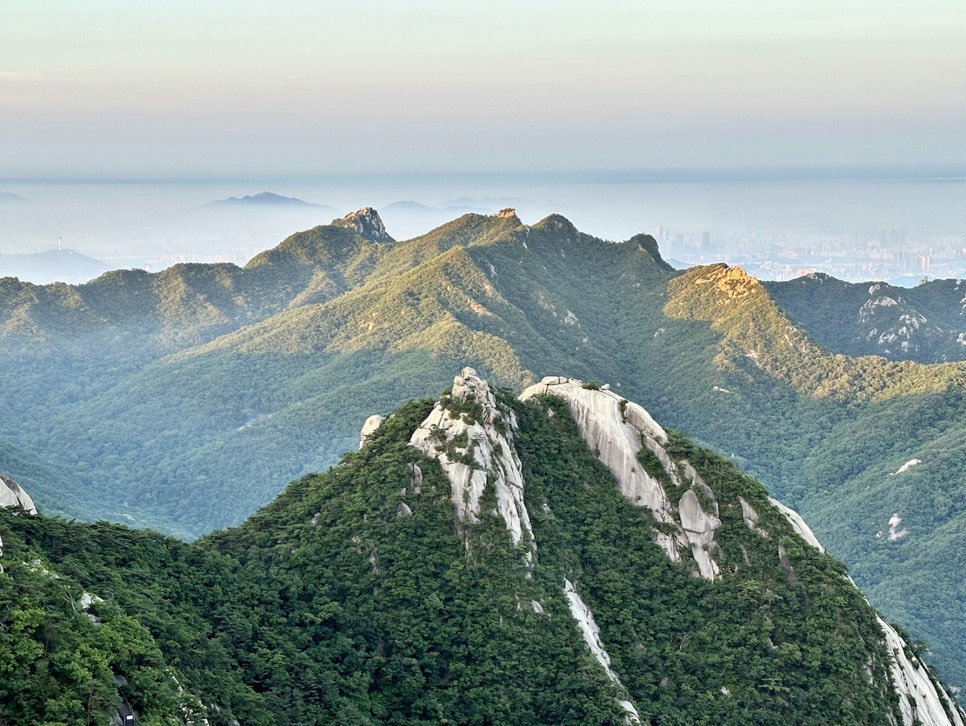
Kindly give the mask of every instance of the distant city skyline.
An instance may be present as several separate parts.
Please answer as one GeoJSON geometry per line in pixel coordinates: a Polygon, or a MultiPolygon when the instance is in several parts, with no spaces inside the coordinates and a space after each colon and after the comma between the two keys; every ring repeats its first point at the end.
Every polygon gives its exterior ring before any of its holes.
{"type": "Polygon", "coordinates": [[[282,3],[200,0],[157,3],[98,0],[37,0],[4,3],[0,13],[0,114],[5,142],[0,146],[0,176],[7,178],[242,178],[353,174],[553,172],[570,170],[807,169],[965,169],[966,156],[966,4],[949,0],[862,2],[695,2],[676,4],[606,0],[602,2],[464,3],[289,2],[282,3]]]}

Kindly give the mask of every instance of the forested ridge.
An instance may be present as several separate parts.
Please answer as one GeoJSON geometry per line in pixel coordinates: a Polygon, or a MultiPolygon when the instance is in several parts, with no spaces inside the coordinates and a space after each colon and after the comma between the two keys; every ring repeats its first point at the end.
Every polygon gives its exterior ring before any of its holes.
{"type": "Polygon", "coordinates": [[[32,285],[9,278],[0,280],[0,395],[0,470],[25,485],[43,512],[91,521],[106,519],[189,539],[238,523],[274,498],[291,480],[325,469],[358,444],[358,429],[367,416],[448,385],[453,370],[469,364],[497,384],[519,388],[552,370],[606,383],[647,407],[658,419],[722,454],[802,513],[879,609],[925,642],[949,682],[966,687],[966,595],[960,574],[966,562],[966,491],[963,484],[964,364],[954,356],[962,298],[956,281],[932,281],[908,291],[819,279],[764,284],[724,265],[675,272],[662,260],[654,239],[644,234],[618,244],[587,236],[558,214],[528,225],[512,214],[491,217],[469,214],[413,240],[380,243],[345,225],[324,225],[294,234],[242,267],[231,265],[177,265],[161,272],[114,270],[85,285],[32,285]],[[921,336],[899,334],[904,317],[919,315],[921,336]]]}
{"type": "MultiPolygon", "coordinates": [[[[722,504],[719,544],[726,575],[712,582],[689,575],[688,562],[672,563],[652,538],[657,521],[617,493],[613,477],[587,448],[561,400],[548,397],[521,404],[505,389],[497,397],[518,422],[514,437],[523,469],[537,558],[529,565],[485,492],[479,523],[456,525],[449,481],[437,462],[409,445],[410,434],[433,406],[430,400],[414,400],[396,411],[366,442],[326,473],[302,477],[244,523],[190,543],[106,522],[88,524],[0,510],[4,573],[0,574],[0,663],[17,664],[0,678],[0,720],[10,723],[103,723],[122,703],[136,711],[139,723],[372,724],[626,723],[619,699],[633,700],[645,724],[902,723],[890,673],[891,657],[872,609],[844,576],[844,566],[805,543],[770,502],[762,487],[721,458],[672,433],[667,453],[691,463],[722,504]],[[564,598],[564,581],[574,582],[593,613],[621,684],[610,679],[585,644],[564,598]],[[745,525],[738,496],[760,513],[759,532],[745,525]],[[414,466],[421,472],[419,489],[413,487],[414,466]]],[[[463,406],[450,415],[472,417],[476,408],[463,406]]]]}

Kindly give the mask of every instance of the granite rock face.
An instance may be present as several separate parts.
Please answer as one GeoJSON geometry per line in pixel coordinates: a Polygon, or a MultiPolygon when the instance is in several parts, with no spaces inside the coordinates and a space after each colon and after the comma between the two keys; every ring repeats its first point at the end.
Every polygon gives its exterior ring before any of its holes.
{"type": "Polygon", "coordinates": [[[382,220],[377,211],[371,207],[365,207],[332,221],[332,225],[339,226],[351,229],[361,236],[379,243],[390,243],[396,241],[388,233],[382,220]]]}
{"type": "Polygon", "coordinates": [[[385,420],[383,416],[375,414],[368,417],[361,428],[359,448],[361,449],[376,430],[383,424],[385,420]]]}
{"type": "Polygon", "coordinates": [[[0,506],[7,507],[15,507],[19,506],[31,514],[37,514],[37,510],[32,500],[25,490],[15,481],[4,475],[0,474],[0,506]]]}
{"type": "Polygon", "coordinates": [[[647,508],[664,528],[653,532],[655,541],[663,548],[672,561],[680,562],[682,550],[690,550],[700,576],[713,581],[720,573],[720,567],[714,556],[717,546],[713,535],[721,523],[713,492],[687,462],[673,462],[665,449],[667,434],[643,407],[623,398],[611,390],[585,386],[578,379],[550,376],[525,390],[519,397],[523,400],[548,392],[567,400],[569,411],[588,447],[612,473],[623,496],[635,505],[647,508]],[[637,457],[644,449],[662,470],[647,470],[637,457]],[[676,491],[685,486],[684,494],[672,499],[660,481],[662,476],[674,484],[676,491]]]}
{"type": "Polygon", "coordinates": [[[452,484],[452,497],[458,523],[480,522],[480,499],[489,482],[495,489],[497,511],[504,520],[515,545],[524,545],[527,559],[532,558],[533,538],[529,517],[523,498],[524,484],[520,462],[512,441],[516,422],[511,411],[500,410],[486,381],[478,377],[474,368],[464,368],[455,378],[451,393],[440,400],[426,419],[411,437],[411,444],[439,461],[452,484]]]}
{"type": "MultiPolygon", "coordinates": [[[[694,576],[712,581],[727,576],[722,567],[723,553],[714,536],[722,525],[719,508],[725,505],[739,506],[744,526],[767,539],[770,534],[758,525],[762,514],[740,495],[735,502],[720,502],[711,488],[687,460],[668,455],[668,435],[645,409],[610,390],[567,377],[549,376],[522,392],[521,401],[549,392],[563,399],[587,446],[612,473],[618,490],[633,505],[647,508],[654,517],[653,538],[671,560],[689,568],[694,576]]],[[[457,530],[468,550],[473,547],[464,524],[480,522],[482,494],[492,486],[496,504],[490,513],[501,518],[532,573],[538,550],[525,501],[525,482],[513,438],[518,425],[512,410],[498,403],[488,385],[472,368],[464,368],[410,439],[410,444],[437,460],[450,480],[457,530]]],[[[892,655],[890,686],[898,700],[902,726],[966,726],[966,714],[946,693],[895,629],[880,618],[881,637],[892,655]]],[[[613,685],[627,724],[640,723],[640,716],[611,661],[592,612],[581,597],[578,584],[566,579],[562,584],[563,594],[588,648],[613,685]]],[[[804,520],[795,512],[772,498],[768,501],[790,523],[792,530],[810,546],[825,551],[804,520]]],[[[412,463],[407,493],[418,495],[422,485],[422,472],[412,463]]],[[[402,518],[412,513],[405,503],[396,512],[402,518]]],[[[541,614],[544,608],[534,600],[533,613],[541,614]]],[[[785,555],[780,543],[776,555],[781,562],[785,555]]],[[[548,416],[555,415],[552,406],[546,410],[548,416]]]]}

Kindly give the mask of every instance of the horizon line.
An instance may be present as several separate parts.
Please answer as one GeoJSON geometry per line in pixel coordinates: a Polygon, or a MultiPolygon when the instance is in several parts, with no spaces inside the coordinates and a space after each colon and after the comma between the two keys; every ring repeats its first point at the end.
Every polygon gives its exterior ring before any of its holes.
{"type": "Polygon", "coordinates": [[[809,166],[707,167],[636,169],[491,170],[443,171],[423,170],[372,172],[347,171],[343,172],[277,174],[203,174],[184,176],[150,175],[76,175],[54,176],[48,175],[0,177],[0,184],[50,184],[83,185],[259,183],[316,183],[360,185],[375,182],[436,179],[473,179],[481,181],[528,181],[551,184],[585,183],[594,184],[754,182],[850,181],[863,182],[892,181],[919,181],[952,182],[966,180],[966,165],[830,165],[809,166]]]}

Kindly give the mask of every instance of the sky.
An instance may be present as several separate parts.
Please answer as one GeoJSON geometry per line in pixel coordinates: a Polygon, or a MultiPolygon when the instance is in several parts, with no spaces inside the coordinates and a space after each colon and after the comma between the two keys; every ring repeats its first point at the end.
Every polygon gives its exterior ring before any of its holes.
{"type": "Polygon", "coordinates": [[[0,179],[309,177],[341,174],[476,173],[781,168],[966,168],[966,4],[962,0],[714,1],[671,3],[648,0],[437,2],[186,0],[3,0],[0,17],[0,179]]]}

